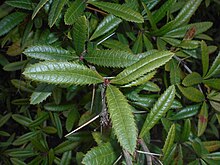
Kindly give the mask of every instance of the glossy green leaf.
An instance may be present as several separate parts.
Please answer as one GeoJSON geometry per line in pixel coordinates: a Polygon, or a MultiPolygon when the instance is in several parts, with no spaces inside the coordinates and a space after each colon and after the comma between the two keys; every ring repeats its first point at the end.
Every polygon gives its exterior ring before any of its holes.
{"type": "Polygon", "coordinates": [[[193,87],[185,87],[187,88],[180,86],[178,86],[179,89],[184,96],[188,99],[194,102],[200,102],[204,101],[205,97],[202,92],[197,89],[193,87]]]}
{"type": "Polygon", "coordinates": [[[75,107],[73,108],[72,108],[68,114],[65,125],[66,130],[69,132],[71,129],[72,131],[73,126],[76,124],[80,117],[80,115],[77,109],[75,107]]]}
{"type": "Polygon", "coordinates": [[[187,141],[188,141],[191,131],[191,124],[190,119],[186,119],[184,122],[184,125],[182,129],[181,130],[180,141],[184,142],[187,141]]]}
{"type": "Polygon", "coordinates": [[[107,88],[106,93],[108,110],[109,112],[113,128],[116,136],[119,142],[124,149],[131,153],[133,153],[135,150],[137,138],[137,130],[133,115],[131,106],[128,103],[124,96],[119,90],[119,89],[111,85],[110,84],[107,88]]]}
{"type": "Polygon", "coordinates": [[[14,165],[28,165],[26,163],[19,159],[15,158],[10,158],[11,163],[14,165]]]}
{"type": "Polygon", "coordinates": [[[185,86],[191,86],[196,85],[202,82],[203,80],[200,74],[196,72],[193,72],[189,74],[183,79],[182,84],[185,86]]]}
{"type": "Polygon", "coordinates": [[[63,137],[63,132],[61,120],[58,113],[55,113],[53,114],[54,118],[54,123],[57,130],[57,133],[60,139],[61,138],[63,137]]]}
{"type": "Polygon", "coordinates": [[[14,149],[11,150],[7,152],[10,152],[7,154],[11,157],[20,158],[18,157],[23,158],[31,157],[37,155],[33,150],[27,149],[21,149],[23,150],[18,149],[20,150],[14,149]]]}
{"type": "Polygon", "coordinates": [[[92,164],[93,165],[102,165],[100,164],[107,165],[112,165],[117,158],[117,154],[115,153],[114,149],[110,143],[108,142],[93,148],[89,151],[86,154],[82,161],[83,164],[88,165],[92,164]]]}
{"type": "Polygon", "coordinates": [[[10,118],[12,114],[10,113],[7,114],[3,116],[0,116],[0,127],[4,125],[10,118]]]}
{"type": "Polygon", "coordinates": [[[170,62],[170,81],[172,85],[175,85],[180,83],[181,75],[181,71],[176,60],[172,59],[170,62]]]}
{"type": "Polygon", "coordinates": [[[176,3],[176,0],[168,0],[157,10],[155,10],[157,11],[153,13],[152,18],[153,16],[153,21],[155,24],[159,22],[161,19],[165,17],[167,12],[170,10],[170,6],[171,6],[176,3]]]}
{"type": "Polygon", "coordinates": [[[33,12],[32,17],[33,20],[34,18],[42,7],[49,1],[47,0],[40,0],[40,1],[37,5],[33,12]]]}
{"type": "Polygon", "coordinates": [[[85,58],[88,62],[98,65],[108,67],[125,67],[129,66],[134,63],[138,61],[139,60],[134,54],[129,52],[112,49],[113,50],[96,50],[88,54],[85,58]]]}
{"type": "Polygon", "coordinates": [[[26,14],[21,12],[14,12],[6,16],[2,19],[0,21],[1,28],[0,31],[0,36],[2,36],[9,32],[11,30],[16,26],[23,21],[26,16],[26,14]]]}
{"type": "Polygon", "coordinates": [[[58,154],[63,153],[67,151],[73,150],[75,148],[79,145],[79,142],[75,142],[68,140],[67,140],[63,142],[59,144],[59,145],[54,148],[55,155],[56,154],[58,154]]]}
{"type": "Polygon", "coordinates": [[[13,71],[20,70],[24,68],[28,61],[29,60],[25,60],[21,61],[18,61],[6,64],[3,68],[5,71],[13,71]]]}
{"type": "Polygon", "coordinates": [[[148,51],[153,49],[154,48],[153,45],[150,40],[147,36],[143,35],[143,39],[144,45],[148,51]]]}
{"type": "Polygon", "coordinates": [[[71,34],[74,41],[74,44],[77,55],[81,55],[81,52],[82,54],[85,48],[85,43],[87,39],[88,35],[87,32],[88,34],[88,26],[87,21],[85,16],[82,16],[78,18],[75,23],[71,34]]]}
{"type": "Polygon", "coordinates": [[[194,27],[196,29],[195,34],[196,35],[200,34],[206,31],[211,27],[213,23],[211,22],[197,22],[199,23],[194,23],[182,26],[180,26],[180,27],[170,31],[164,35],[164,37],[177,38],[183,38],[186,34],[188,30],[194,27]]]}
{"type": "Polygon", "coordinates": [[[167,136],[165,143],[162,150],[163,152],[163,160],[166,160],[168,156],[169,155],[173,145],[175,137],[175,130],[176,128],[174,123],[170,128],[170,129],[167,136]]]}
{"type": "Polygon", "coordinates": [[[52,2],[52,6],[51,6],[48,19],[48,23],[51,28],[56,22],[61,13],[62,10],[67,0],[53,0],[52,2]]]}
{"type": "Polygon", "coordinates": [[[188,22],[191,17],[195,12],[199,6],[202,1],[203,0],[189,0],[191,1],[187,1],[186,3],[178,14],[174,20],[175,24],[174,22],[173,28],[177,27],[187,22],[188,22]]]}
{"type": "Polygon", "coordinates": [[[190,49],[188,50],[192,49],[195,49],[199,47],[200,43],[199,41],[193,40],[182,40],[184,41],[180,41],[182,42],[177,46],[184,49],[190,49]]]}
{"type": "Polygon", "coordinates": [[[197,104],[193,105],[187,106],[180,110],[173,116],[168,119],[172,120],[179,120],[194,116],[195,115],[198,113],[200,106],[200,104],[197,104]]]}
{"type": "Polygon", "coordinates": [[[118,18],[111,14],[110,14],[104,18],[97,27],[95,31],[90,38],[90,40],[92,40],[100,36],[105,34],[113,29],[119,25],[122,21],[122,20],[118,18]]]}
{"type": "Polygon", "coordinates": [[[128,53],[132,52],[129,47],[129,45],[119,41],[117,40],[109,39],[105,41],[101,43],[101,44],[107,48],[112,49],[120,50],[130,52],[128,53]]]}
{"type": "Polygon", "coordinates": [[[72,154],[72,151],[71,150],[69,151],[64,152],[61,159],[61,163],[59,164],[68,165],[71,163],[72,154]]]}
{"type": "Polygon", "coordinates": [[[84,0],[77,0],[73,2],[67,10],[64,16],[64,20],[65,24],[70,25],[74,24],[78,17],[80,17],[83,13],[83,12],[85,9],[86,5],[84,0]]]}
{"type": "Polygon", "coordinates": [[[156,86],[150,82],[148,81],[153,78],[156,73],[156,71],[153,71],[139,78],[138,79],[131,82],[121,87],[129,87],[136,86],[144,84],[148,87],[148,89],[155,91],[155,88],[157,92],[158,90],[158,86],[156,86]]]}
{"type": "Polygon", "coordinates": [[[144,21],[144,20],[140,13],[137,12],[130,8],[125,6],[125,5],[116,4],[116,3],[105,2],[89,1],[89,3],[105,11],[110,13],[123,19],[129,21],[139,23],[143,23],[144,21]]]}
{"type": "Polygon", "coordinates": [[[216,160],[220,161],[220,152],[215,152],[213,153],[208,154],[205,156],[209,159],[216,160]]]}
{"type": "Polygon", "coordinates": [[[30,0],[7,0],[5,3],[13,7],[24,9],[28,10],[32,10],[32,4],[30,0]]]}
{"type": "Polygon", "coordinates": [[[44,108],[49,111],[60,112],[69,110],[74,108],[74,105],[71,103],[58,105],[54,103],[48,103],[44,105],[44,108]]]}
{"type": "Polygon", "coordinates": [[[210,87],[215,89],[220,90],[220,84],[219,86],[220,82],[220,79],[206,79],[208,80],[203,80],[203,83],[210,87]]]}
{"type": "Polygon", "coordinates": [[[38,126],[39,125],[48,119],[49,117],[48,113],[44,112],[41,112],[37,118],[28,125],[28,126],[33,128],[34,127],[38,126]]]}
{"type": "Polygon", "coordinates": [[[128,67],[116,76],[111,82],[117,84],[125,84],[135,80],[140,77],[149,72],[163,65],[171,59],[174,54],[172,52],[166,51],[160,51],[162,52],[157,52],[149,55],[143,58],[137,62],[128,67]]]}
{"type": "Polygon", "coordinates": [[[218,150],[219,148],[220,150],[220,141],[205,141],[203,142],[202,142],[205,147],[209,152],[213,152],[218,150]]]}
{"type": "Polygon", "coordinates": [[[39,81],[47,83],[56,84],[71,85],[75,84],[77,85],[82,84],[80,85],[89,84],[94,84],[103,82],[103,78],[96,72],[90,69],[83,65],[77,63],[71,62],[43,62],[36,64],[32,65],[25,69],[25,72],[23,73],[26,77],[36,81],[39,81]]]}
{"type": "Polygon", "coordinates": [[[38,104],[42,102],[48,98],[52,93],[52,91],[54,88],[54,86],[52,85],[43,84],[39,84],[32,94],[31,93],[30,104],[38,104]]]}
{"type": "Polygon", "coordinates": [[[137,54],[143,52],[143,37],[142,33],[139,33],[136,39],[132,48],[133,53],[137,54]]]}
{"type": "Polygon", "coordinates": [[[208,48],[205,42],[203,41],[201,41],[201,46],[202,56],[202,60],[203,72],[203,76],[205,76],[208,70],[209,66],[209,53],[208,48]]]}
{"type": "Polygon", "coordinates": [[[198,129],[197,136],[201,136],[205,131],[208,123],[208,106],[206,102],[203,102],[203,104],[200,111],[198,118],[199,118],[198,123],[198,129]]]}
{"type": "Polygon", "coordinates": [[[39,59],[41,60],[60,61],[64,61],[71,60],[75,58],[77,58],[75,54],[75,52],[71,52],[61,48],[55,47],[48,45],[38,45],[36,46],[31,46],[26,49],[23,53],[27,56],[33,58],[39,59]]]}
{"type": "Polygon", "coordinates": [[[211,66],[211,67],[208,72],[205,76],[204,79],[207,79],[213,76],[220,74],[220,52],[219,52],[217,57],[215,59],[211,66]]]}
{"type": "Polygon", "coordinates": [[[157,123],[170,108],[174,99],[175,95],[175,88],[174,86],[170,86],[159,98],[157,102],[154,105],[149,114],[148,114],[146,119],[142,128],[139,136],[140,138],[144,137],[155,124],[157,124],[157,123]]]}
{"type": "Polygon", "coordinates": [[[29,132],[22,135],[17,138],[13,143],[13,145],[17,146],[18,145],[22,145],[30,141],[31,139],[36,137],[39,133],[40,132],[37,131],[33,132],[29,132]]]}
{"type": "Polygon", "coordinates": [[[29,126],[29,125],[32,121],[33,120],[23,115],[15,114],[13,114],[12,116],[12,120],[13,119],[20,124],[25,126],[29,126]]]}

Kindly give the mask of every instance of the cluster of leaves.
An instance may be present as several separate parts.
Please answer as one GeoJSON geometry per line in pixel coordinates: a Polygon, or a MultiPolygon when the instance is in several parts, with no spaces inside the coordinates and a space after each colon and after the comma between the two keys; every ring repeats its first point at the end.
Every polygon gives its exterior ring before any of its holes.
{"type": "Polygon", "coordinates": [[[127,0],[123,1],[113,0],[109,2],[92,0],[6,0],[0,7],[0,40],[1,46],[0,63],[3,67],[1,73],[3,77],[0,88],[1,109],[0,116],[0,160],[4,164],[28,165],[43,164],[138,164],[216,164],[220,163],[220,144],[219,137],[220,109],[220,52],[218,55],[216,46],[206,46],[213,39],[204,33],[212,26],[212,22],[190,22],[191,18],[199,7],[211,5],[215,1],[189,0],[169,0],[165,1],[155,0],[127,0]]]}

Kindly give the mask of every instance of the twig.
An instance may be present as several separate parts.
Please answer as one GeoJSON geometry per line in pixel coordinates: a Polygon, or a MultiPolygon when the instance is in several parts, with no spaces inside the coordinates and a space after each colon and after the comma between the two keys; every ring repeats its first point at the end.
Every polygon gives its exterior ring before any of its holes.
{"type": "Polygon", "coordinates": [[[157,156],[163,156],[160,154],[158,154],[144,151],[136,150],[136,152],[148,155],[157,156]]]}
{"type": "Polygon", "coordinates": [[[105,12],[95,8],[87,6],[86,8],[100,13],[104,15],[107,15],[107,13],[105,13],[105,12]]]}
{"type": "Polygon", "coordinates": [[[115,165],[119,162],[122,157],[122,154],[121,154],[116,161],[115,161],[113,165],[115,165]]]}
{"type": "Polygon", "coordinates": [[[115,34],[115,32],[111,34],[102,40],[97,43],[98,46],[100,44],[115,34]]]}

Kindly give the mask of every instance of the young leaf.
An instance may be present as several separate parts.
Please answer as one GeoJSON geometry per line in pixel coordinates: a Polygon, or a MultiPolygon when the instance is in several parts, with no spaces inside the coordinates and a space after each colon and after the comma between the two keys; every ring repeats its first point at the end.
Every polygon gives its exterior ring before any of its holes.
{"type": "Polygon", "coordinates": [[[45,100],[52,94],[52,89],[53,91],[54,87],[53,85],[42,84],[39,84],[35,90],[31,95],[30,102],[30,104],[38,104],[45,100]]]}
{"type": "Polygon", "coordinates": [[[7,0],[5,3],[11,6],[22,9],[31,10],[32,10],[32,4],[30,0],[7,0]]]}
{"type": "Polygon", "coordinates": [[[202,142],[205,147],[209,152],[213,152],[218,150],[219,148],[220,150],[220,141],[205,141],[203,142],[202,142]]]}
{"type": "Polygon", "coordinates": [[[25,69],[24,73],[23,73],[26,77],[36,81],[39,81],[52,84],[57,84],[70,85],[77,84],[75,85],[94,84],[103,82],[103,78],[96,72],[90,69],[83,65],[77,64],[79,63],[69,62],[43,62],[36,64],[32,65],[25,69]]]}
{"type": "Polygon", "coordinates": [[[205,101],[204,103],[203,101],[203,104],[200,111],[199,115],[198,126],[198,130],[197,135],[200,136],[205,132],[207,126],[208,120],[208,106],[205,101]]]}
{"type": "Polygon", "coordinates": [[[107,15],[109,16],[106,16],[98,26],[93,34],[90,38],[90,40],[92,40],[110,31],[119,25],[122,21],[122,20],[118,18],[111,14],[107,15]]]}
{"type": "Polygon", "coordinates": [[[203,80],[203,83],[207,85],[212,88],[219,90],[220,90],[220,84],[219,86],[220,82],[220,79],[209,79],[207,80],[203,80]]]}
{"type": "Polygon", "coordinates": [[[167,136],[165,143],[162,150],[163,152],[163,160],[166,160],[168,156],[169,155],[173,145],[175,137],[175,128],[176,130],[175,124],[173,124],[170,129],[167,136]]]}
{"type": "Polygon", "coordinates": [[[85,43],[87,39],[88,35],[87,37],[88,33],[87,35],[88,30],[87,30],[88,28],[87,21],[85,16],[82,16],[78,18],[75,23],[72,31],[71,35],[74,41],[74,44],[77,55],[82,55],[80,54],[84,51],[85,47],[85,43]]]}
{"type": "Polygon", "coordinates": [[[144,137],[145,134],[156,124],[170,108],[174,99],[175,95],[175,86],[172,85],[162,94],[158,100],[154,105],[149,114],[148,114],[146,119],[142,128],[139,136],[140,138],[144,137]]]}
{"type": "Polygon", "coordinates": [[[82,161],[83,164],[88,165],[92,164],[93,165],[102,165],[100,164],[106,165],[110,165],[115,163],[113,162],[117,159],[117,155],[114,150],[114,149],[111,144],[111,143],[108,142],[93,148],[89,151],[86,154],[82,161]]]}
{"type": "Polygon", "coordinates": [[[128,7],[127,7],[124,5],[122,5],[114,3],[106,2],[102,2],[90,1],[89,3],[105,11],[110,13],[123,19],[129,21],[139,23],[143,23],[144,21],[144,20],[141,14],[128,7]]]}
{"type": "Polygon", "coordinates": [[[197,114],[200,107],[200,104],[194,104],[196,105],[192,105],[184,107],[184,108],[179,111],[173,116],[168,119],[172,120],[179,120],[194,116],[195,115],[197,114]]]}
{"type": "Polygon", "coordinates": [[[33,12],[32,17],[33,20],[34,18],[42,7],[49,1],[47,0],[41,0],[37,5],[33,12]]]}
{"type": "Polygon", "coordinates": [[[59,61],[63,61],[72,60],[74,57],[77,58],[75,55],[75,52],[71,52],[61,48],[55,47],[48,45],[39,45],[35,46],[31,46],[26,49],[23,53],[27,56],[29,57],[38,59],[43,60],[47,60],[54,61],[52,60],[59,61]]]}
{"type": "Polygon", "coordinates": [[[131,106],[128,103],[124,96],[119,90],[119,89],[111,85],[108,85],[107,88],[106,93],[108,109],[112,123],[112,126],[119,142],[120,142],[121,146],[130,153],[132,153],[135,151],[137,136],[137,130],[133,115],[131,106]]]}
{"type": "Polygon", "coordinates": [[[75,0],[67,10],[64,16],[64,20],[65,24],[70,25],[74,24],[78,17],[79,17],[83,14],[84,8],[85,10],[86,5],[84,1],[85,0],[76,0],[76,2],[75,0]]]}
{"type": "Polygon", "coordinates": [[[160,52],[156,52],[145,57],[133,64],[125,69],[120,73],[113,79],[111,81],[112,83],[119,84],[126,84],[137,79],[138,78],[151,71],[163,65],[171,59],[174,54],[172,52],[166,51],[162,51],[160,52]]]}
{"type": "Polygon", "coordinates": [[[208,70],[209,66],[209,53],[208,48],[205,42],[203,41],[201,41],[201,46],[202,56],[202,60],[203,72],[203,76],[205,76],[208,70]]]}
{"type": "Polygon", "coordinates": [[[12,13],[8,15],[2,19],[1,19],[0,23],[1,27],[0,32],[0,36],[2,36],[9,32],[11,30],[21,22],[23,21],[26,16],[26,14],[21,12],[15,12],[13,13],[12,13]]]}
{"type": "Polygon", "coordinates": [[[220,51],[218,55],[219,56],[217,56],[212,64],[212,65],[208,72],[205,76],[204,79],[207,79],[213,76],[220,74],[220,51]]]}
{"type": "Polygon", "coordinates": [[[203,80],[200,74],[196,72],[191,72],[193,73],[188,74],[183,80],[182,84],[185,86],[191,86],[196,85],[202,82],[203,80]]]}
{"type": "Polygon", "coordinates": [[[200,102],[204,101],[205,97],[203,93],[197,89],[193,87],[182,87],[178,85],[178,87],[182,94],[188,99],[194,102],[200,102]]]}
{"type": "Polygon", "coordinates": [[[91,63],[102,66],[109,67],[125,67],[129,66],[134,63],[138,61],[139,60],[134,54],[129,52],[112,49],[113,50],[97,50],[93,51],[86,56],[85,55],[85,60],[86,60],[91,63]]]}
{"type": "Polygon", "coordinates": [[[203,0],[189,0],[191,1],[187,1],[185,5],[184,5],[182,9],[178,14],[174,20],[175,24],[174,22],[173,28],[177,27],[187,22],[188,22],[191,17],[195,12],[199,6],[202,1],[203,0]]]}
{"type": "Polygon", "coordinates": [[[52,4],[49,14],[48,20],[48,24],[51,28],[56,22],[56,21],[60,15],[63,8],[67,0],[53,0],[52,3],[52,4]]]}

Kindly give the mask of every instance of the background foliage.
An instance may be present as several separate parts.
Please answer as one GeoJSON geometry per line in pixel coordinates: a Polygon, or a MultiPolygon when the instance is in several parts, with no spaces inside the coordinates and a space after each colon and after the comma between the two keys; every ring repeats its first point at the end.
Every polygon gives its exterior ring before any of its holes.
{"type": "Polygon", "coordinates": [[[169,0],[165,1],[155,0],[114,0],[110,1],[92,0],[7,0],[0,3],[0,62],[1,68],[0,103],[0,164],[30,165],[41,164],[101,164],[140,164],[188,164],[192,165],[203,164],[220,164],[220,146],[219,135],[220,113],[220,58],[219,47],[220,43],[219,20],[220,3],[216,0],[169,0]]]}

